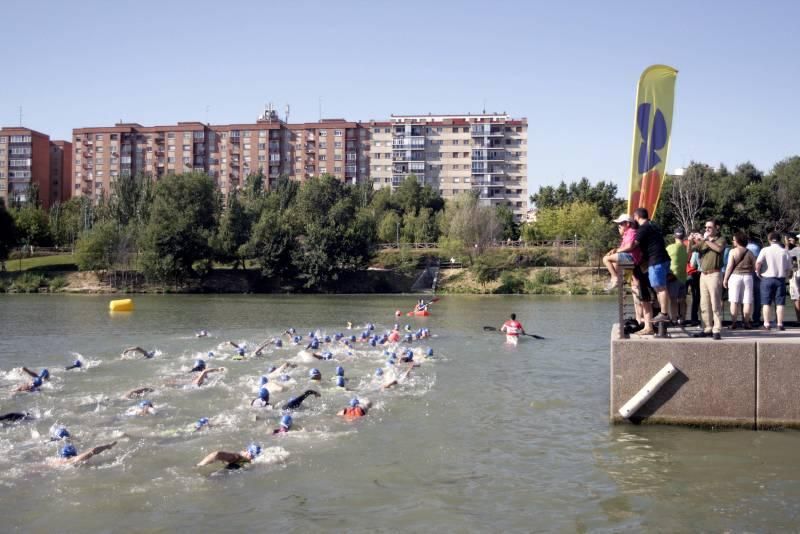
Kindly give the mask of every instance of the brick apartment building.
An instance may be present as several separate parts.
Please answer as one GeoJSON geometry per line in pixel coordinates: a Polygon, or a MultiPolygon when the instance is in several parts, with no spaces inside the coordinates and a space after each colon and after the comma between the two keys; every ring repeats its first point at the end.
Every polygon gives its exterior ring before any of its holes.
{"type": "Polygon", "coordinates": [[[54,203],[63,200],[64,185],[71,183],[71,144],[66,141],[51,141],[48,135],[28,128],[18,127],[0,127],[0,196],[7,205],[17,202],[25,202],[30,200],[31,187],[35,185],[38,190],[38,200],[46,210],[54,203]]]}
{"type": "Polygon", "coordinates": [[[261,171],[267,178],[266,187],[272,187],[279,176],[284,175],[300,181],[328,173],[350,183],[372,182],[375,188],[399,185],[410,174],[440,191],[446,199],[466,190],[476,190],[485,204],[510,206],[518,220],[523,220],[527,209],[527,121],[502,114],[392,116],[389,121],[349,122],[343,119],[326,119],[316,122],[291,124],[280,120],[274,111],[268,109],[254,124],[209,125],[197,122],[182,122],[175,125],[146,127],[135,123],[119,123],[112,127],[80,128],[73,130],[73,150],[72,194],[95,198],[108,193],[113,178],[142,172],[157,177],[170,173],[202,171],[213,177],[222,192],[226,193],[242,185],[246,175],[261,171]]]}

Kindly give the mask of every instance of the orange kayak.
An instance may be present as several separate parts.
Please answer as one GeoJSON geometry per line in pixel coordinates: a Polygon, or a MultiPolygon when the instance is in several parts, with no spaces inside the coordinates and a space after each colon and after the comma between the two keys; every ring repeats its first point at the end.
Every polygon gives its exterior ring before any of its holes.
{"type": "Polygon", "coordinates": [[[430,315],[428,311],[427,310],[423,310],[421,311],[415,311],[409,312],[405,315],[410,316],[428,316],[430,315]]]}

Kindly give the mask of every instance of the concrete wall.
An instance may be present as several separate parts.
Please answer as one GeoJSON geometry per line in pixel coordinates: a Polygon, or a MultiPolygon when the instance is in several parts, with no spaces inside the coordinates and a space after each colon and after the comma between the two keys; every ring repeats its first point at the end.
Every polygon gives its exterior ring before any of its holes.
{"type": "Polygon", "coordinates": [[[800,332],[762,333],[741,332],[718,341],[680,337],[668,339],[619,339],[614,326],[611,339],[610,416],[614,423],[629,422],[618,414],[618,409],[637,392],[665,365],[671,362],[678,371],[632,418],[630,422],[709,426],[732,426],[750,428],[800,428],[800,332]]]}

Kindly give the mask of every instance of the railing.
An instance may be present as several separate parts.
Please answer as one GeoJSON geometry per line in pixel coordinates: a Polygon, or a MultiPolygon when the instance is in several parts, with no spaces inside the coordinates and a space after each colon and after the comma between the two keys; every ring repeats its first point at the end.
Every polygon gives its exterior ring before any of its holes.
{"type": "MultiPolygon", "coordinates": [[[[562,248],[576,248],[580,247],[580,240],[573,240],[547,240],[525,241],[521,240],[515,241],[496,241],[488,245],[490,248],[537,248],[541,247],[562,248]]],[[[438,243],[400,243],[401,247],[405,247],[413,249],[435,249],[439,247],[438,243]]],[[[397,242],[393,243],[387,243],[379,244],[378,248],[382,250],[397,249],[397,242]]]]}

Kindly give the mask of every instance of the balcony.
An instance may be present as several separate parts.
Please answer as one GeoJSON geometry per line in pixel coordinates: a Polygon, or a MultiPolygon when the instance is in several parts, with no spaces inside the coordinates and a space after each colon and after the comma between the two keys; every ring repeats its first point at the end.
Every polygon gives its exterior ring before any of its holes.
{"type": "Polygon", "coordinates": [[[473,127],[471,130],[471,135],[474,137],[502,137],[504,134],[502,127],[498,129],[499,128],[489,129],[479,128],[473,127]]]}
{"type": "Polygon", "coordinates": [[[425,142],[424,138],[403,138],[401,139],[393,139],[392,144],[392,149],[403,149],[420,150],[424,150],[425,142]]]}
{"type": "Polygon", "coordinates": [[[237,137],[232,136],[229,138],[230,142],[230,143],[239,144],[240,142],[240,137],[236,136],[237,137]]]}

